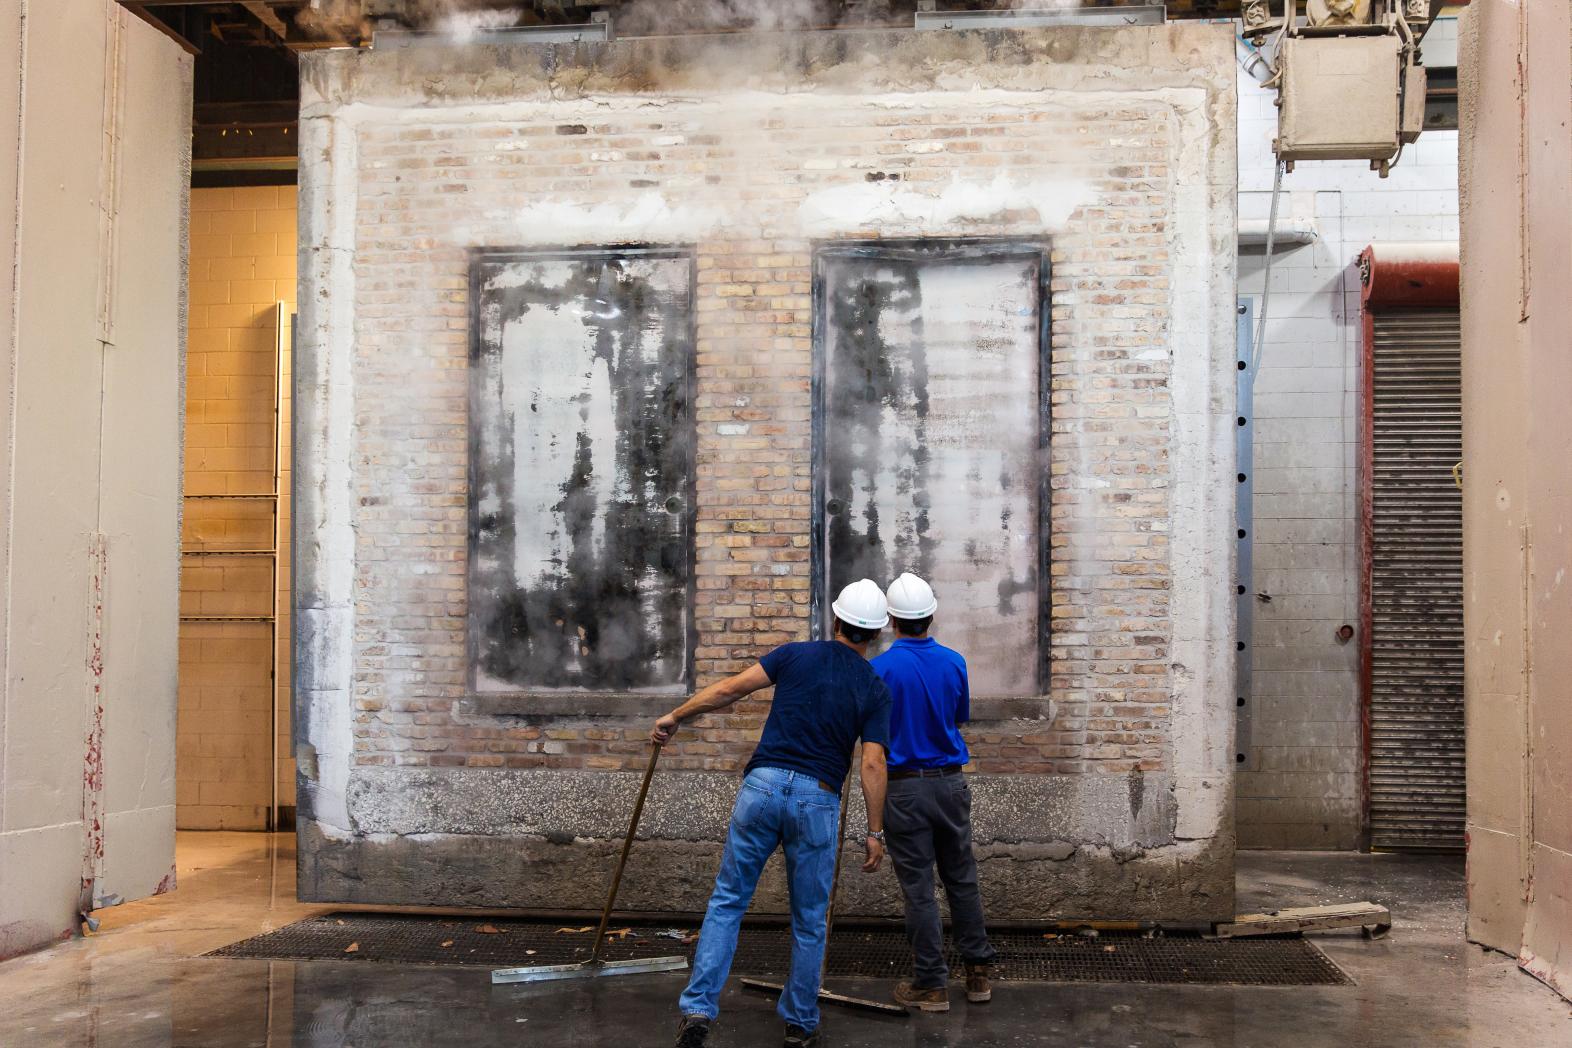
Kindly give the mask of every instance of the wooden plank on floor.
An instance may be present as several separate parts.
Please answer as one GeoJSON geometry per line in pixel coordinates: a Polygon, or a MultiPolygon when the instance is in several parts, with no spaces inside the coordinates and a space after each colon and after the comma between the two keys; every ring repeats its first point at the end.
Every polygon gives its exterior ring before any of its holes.
{"type": "Polygon", "coordinates": [[[1239,915],[1231,922],[1220,923],[1213,934],[1225,938],[1257,935],[1278,935],[1356,927],[1371,929],[1371,934],[1378,936],[1390,929],[1391,919],[1389,908],[1368,902],[1359,902],[1277,910],[1264,913],[1239,915]]]}

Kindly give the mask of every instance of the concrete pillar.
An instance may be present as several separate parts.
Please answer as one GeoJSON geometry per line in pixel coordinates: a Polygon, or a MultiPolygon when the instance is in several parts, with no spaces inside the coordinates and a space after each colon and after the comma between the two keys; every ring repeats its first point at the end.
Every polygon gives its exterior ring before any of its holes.
{"type": "Polygon", "coordinates": [[[74,932],[79,911],[167,889],[173,885],[174,721],[186,217],[192,62],[174,43],[104,0],[0,0],[0,68],[18,70],[0,92],[0,350],[5,356],[0,385],[0,749],[0,959],[74,932]]]}
{"type": "Polygon", "coordinates": [[[1572,807],[1565,803],[1572,781],[1572,656],[1566,637],[1572,622],[1568,575],[1572,554],[1566,528],[1572,513],[1572,423],[1566,411],[1572,380],[1566,369],[1567,332],[1572,326],[1572,210],[1572,10],[1564,4],[1484,0],[1469,6],[1460,39],[1465,568],[1469,818],[1469,937],[1518,956],[1522,966],[1565,994],[1572,993],[1572,807]]]}

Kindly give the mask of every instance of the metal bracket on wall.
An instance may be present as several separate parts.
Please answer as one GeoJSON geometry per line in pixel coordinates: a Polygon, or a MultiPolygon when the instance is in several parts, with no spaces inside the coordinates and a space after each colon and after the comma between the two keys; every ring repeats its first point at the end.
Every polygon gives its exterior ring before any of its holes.
{"type": "Polygon", "coordinates": [[[1252,555],[1253,537],[1253,387],[1255,368],[1253,361],[1254,299],[1240,299],[1237,309],[1237,391],[1235,429],[1236,435],[1236,517],[1237,563],[1235,582],[1236,612],[1236,722],[1235,761],[1237,770],[1255,770],[1251,746],[1252,715],[1253,609],[1254,604],[1252,555]]]}

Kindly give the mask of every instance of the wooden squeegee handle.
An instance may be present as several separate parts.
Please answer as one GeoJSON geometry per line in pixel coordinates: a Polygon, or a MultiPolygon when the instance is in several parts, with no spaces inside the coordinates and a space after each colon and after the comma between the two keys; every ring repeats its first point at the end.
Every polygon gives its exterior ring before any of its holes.
{"type": "Polygon", "coordinates": [[[850,792],[849,777],[842,787],[835,845],[836,852],[830,897],[827,905],[826,924],[826,941],[824,953],[821,962],[821,987],[828,970],[829,947],[835,921],[835,913],[845,840],[844,834],[845,820],[847,816],[850,792]]]}
{"type": "Polygon", "coordinates": [[[605,937],[626,864],[641,816],[662,747],[659,743],[653,743],[649,759],[610,886],[596,933],[591,956],[591,964],[602,960],[605,937]]]}

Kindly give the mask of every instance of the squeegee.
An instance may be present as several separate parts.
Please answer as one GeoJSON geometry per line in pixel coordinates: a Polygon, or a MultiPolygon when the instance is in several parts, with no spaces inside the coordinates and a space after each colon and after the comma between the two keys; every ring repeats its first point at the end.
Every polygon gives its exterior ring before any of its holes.
{"type": "Polygon", "coordinates": [[[661,749],[660,744],[654,743],[608,892],[589,959],[580,963],[499,969],[491,971],[492,984],[522,983],[660,972],[684,969],[689,965],[685,956],[672,956],[614,961],[605,961],[604,955],[608,926],[626,864],[642,813],[661,749]]]}

